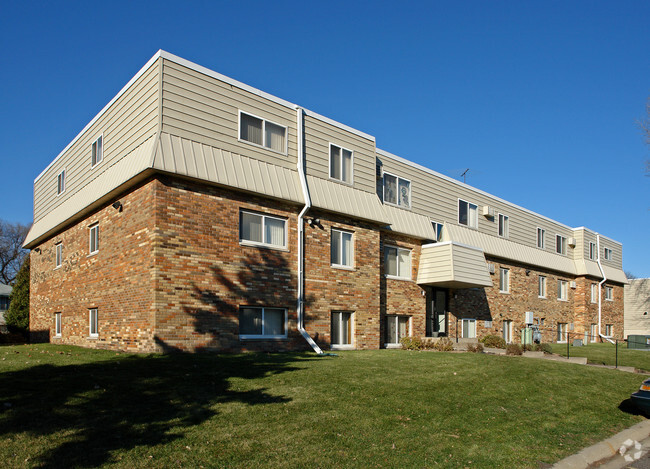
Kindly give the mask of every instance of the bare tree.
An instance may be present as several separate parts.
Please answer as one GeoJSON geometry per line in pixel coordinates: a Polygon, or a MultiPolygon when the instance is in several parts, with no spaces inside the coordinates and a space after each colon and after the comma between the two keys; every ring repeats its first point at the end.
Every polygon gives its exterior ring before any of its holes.
{"type": "MultiPolygon", "coordinates": [[[[647,99],[646,106],[646,117],[640,120],[639,121],[639,126],[643,133],[647,144],[650,145],[650,98],[647,99]]],[[[645,161],[645,175],[650,177],[650,159],[645,161]]]]}
{"type": "Polygon", "coordinates": [[[635,274],[630,271],[626,271],[628,270],[624,271],[625,274],[628,279],[634,279],[638,278],[635,274]]]}
{"type": "Polygon", "coordinates": [[[0,283],[13,284],[24,259],[28,252],[22,246],[24,240],[30,227],[17,223],[13,224],[0,219],[0,283]]]}

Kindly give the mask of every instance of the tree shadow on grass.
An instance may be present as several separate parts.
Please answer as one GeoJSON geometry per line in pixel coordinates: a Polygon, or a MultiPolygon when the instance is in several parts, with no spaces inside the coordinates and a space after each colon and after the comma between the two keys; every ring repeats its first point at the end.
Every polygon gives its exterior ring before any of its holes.
{"type": "Polygon", "coordinates": [[[36,447],[30,457],[34,467],[92,467],[111,461],[115,451],[166,444],[183,437],[187,429],[204,422],[217,415],[221,404],[239,402],[252,406],[289,402],[289,398],[270,394],[263,388],[240,391],[231,388],[229,378],[254,379],[298,369],[296,365],[310,358],[295,354],[270,355],[256,354],[233,356],[172,354],[153,356],[119,356],[112,360],[74,365],[40,365],[3,374],[0,383],[0,402],[12,405],[0,407],[0,436],[10,438],[21,433],[49,439],[53,448],[39,453],[36,447]]]}

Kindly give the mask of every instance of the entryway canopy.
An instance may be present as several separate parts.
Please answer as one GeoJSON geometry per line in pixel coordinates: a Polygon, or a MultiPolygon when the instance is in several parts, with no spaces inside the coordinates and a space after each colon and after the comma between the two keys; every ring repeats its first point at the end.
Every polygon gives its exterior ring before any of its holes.
{"type": "Polygon", "coordinates": [[[487,263],[482,249],[464,244],[451,241],[439,243],[428,244],[422,246],[417,282],[420,285],[427,285],[445,288],[463,288],[486,287],[493,285],[488,269],[487,263]]]}

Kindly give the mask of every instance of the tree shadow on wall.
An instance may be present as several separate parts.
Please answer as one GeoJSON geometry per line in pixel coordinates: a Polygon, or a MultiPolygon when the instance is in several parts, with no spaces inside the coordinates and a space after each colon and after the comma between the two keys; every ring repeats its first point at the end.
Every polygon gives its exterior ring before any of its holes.
{"type": "MultiPolygon", "coordinates": [[[[296,354],[248,354],[236,356],[219,356],[212,354],[191,355],[187,354],[141,356],[120,355],[108,360],[89,362],[92,356],[82,364],[45,364],[3,373],[0,385],[0,436],[5,446],[5,458],[12,456],[11,445],[24,444],[25,439],[18,436],[26,433],[28,443],[42,438],[42,443],[26,450],[30,455],[29,465],[33,467],[95,467],[114,460],[117,454],[137,447],[152,448],[158,445],[167,445],[185,436],[189,429],[217,416],[222,405],[236,401],[250,406],[265,406],[288,402],[289,398],[269,393],[265,388],[245,390],[234,389],[228,381],[232,378],[255,379],[296,370],[299,363],[310,358],[296,354]]],[[[37,354],[39,346],[35,346],[30,353],[37,354]]],[[[5,459],[4,463],[12,466],[12,461],[5,459]]],[[[26,464],[22,460],[15,463],[26,464]]]]}
{"type": "MultiPolygon", "coordinates": [[[[235,352],[248,349],[282,350],[297,346],[305,349],[309,348],[296,330],[296,311],[297,283],[296,266],[289,263],[290,256],[288,252],[256,248],[251,252],[238,256],[234,260],[219,262],[209,267],[209,272],[203,271],[194,274],[187,287],[191,288],[191,304],[183,305],[182,309],[200,343],[194,350],[215,350],[235,352]],[[288,310],[288,339],[241,342],[239,338],[239,311],[241,306],[250,306],[284,308],[288,310]]],[[[156,343],[166,353],[186,351],[182,341],[165,337],[162,333],[158,333],[155,338],[156,343]]],[[[307,309],[314,301],[314,295],[306,295],[304,305],[307,309]]]]}

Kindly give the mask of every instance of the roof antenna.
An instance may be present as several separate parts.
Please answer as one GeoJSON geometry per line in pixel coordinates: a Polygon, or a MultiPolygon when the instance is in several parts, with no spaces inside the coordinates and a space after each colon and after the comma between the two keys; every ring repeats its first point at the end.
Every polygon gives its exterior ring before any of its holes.
{"type": "Polygon", "coordinates": [[[463,182],[466,183],[466,175],[468,172],[470,168],[467,168],[461,175],[463,178],[463,182]]]}

